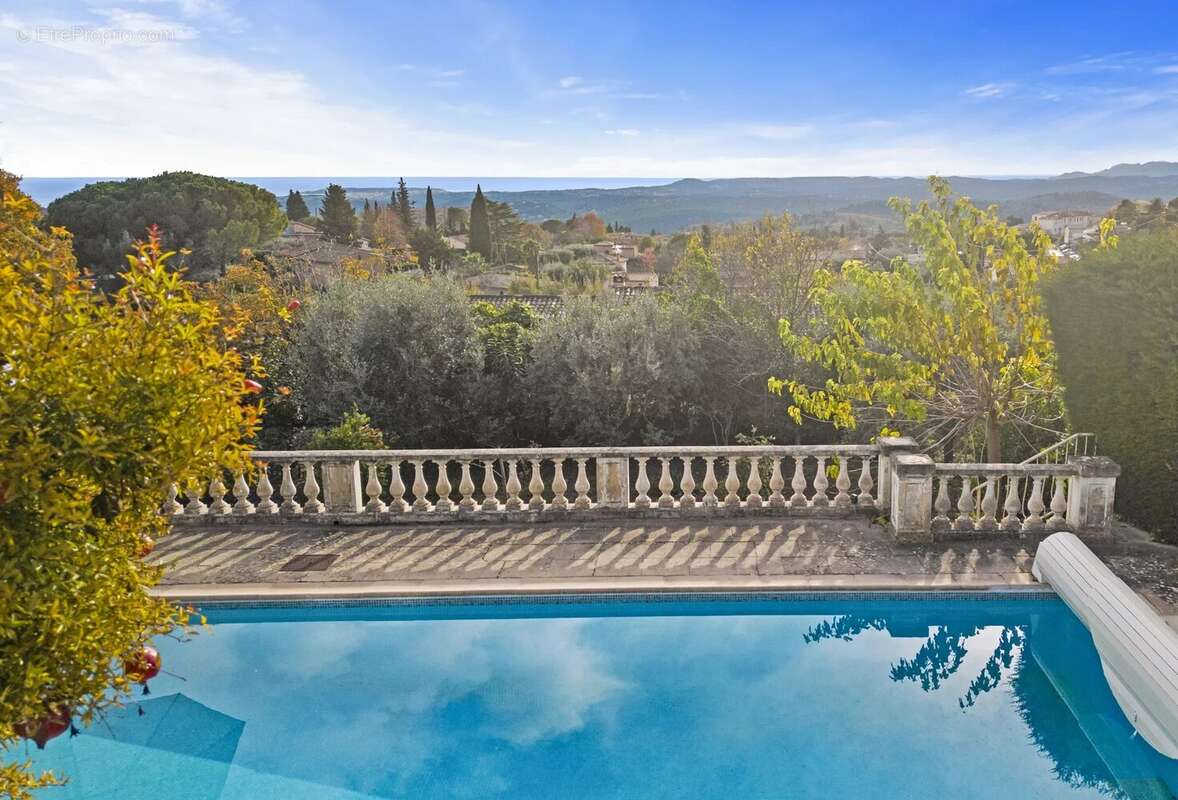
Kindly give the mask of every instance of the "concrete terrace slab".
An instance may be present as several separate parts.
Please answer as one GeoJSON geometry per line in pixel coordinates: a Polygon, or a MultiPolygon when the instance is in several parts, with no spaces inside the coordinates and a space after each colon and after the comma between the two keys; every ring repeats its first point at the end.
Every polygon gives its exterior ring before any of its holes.
{"type": "MultiPolygon", "coordinates": [[[[158,593],[183,599],[324,597],[618,591],[670,591],[1002,589],[1036,585],[1029,571],[1040,537],[998,533],[921,544],[897,542],[885,529],[862,517],[839,519],[785,517],[732,520],[662,521],[620,521],[348,527],[274,525],[259,519],[235,526],[179,527],[158,545],[152,559],[168,568],[158,593]],[[316,569],[293,569],[308,564],[316,569]]],[[[1178,548],[1148,541],[1147,534],[1115,524],[1111,539],[1089,543],[1096,553],[1174,627],[1178,629],[1178,548]]]]}
{"type": "Polygon", "coordinates": [[[990,536],[929,544],[898,544],[887,531],[864,518],[833,519],[781,518],[670,523],[646,521],[507,525],[456,525],[325,528],[256,525],[208,528],[180,527],[158,545],[152,559],[168,568],[160,593],[192,599],[219,597],[366,596],[382,595],[568,591],[674,590],[990,588],[1033,585],[1030,568],[1037,539],[1024,539],[1016,535],[990,536]],[[290,569],[295,556],[335,556],[294,562],[323,568],[306,570],[290,569]]]}

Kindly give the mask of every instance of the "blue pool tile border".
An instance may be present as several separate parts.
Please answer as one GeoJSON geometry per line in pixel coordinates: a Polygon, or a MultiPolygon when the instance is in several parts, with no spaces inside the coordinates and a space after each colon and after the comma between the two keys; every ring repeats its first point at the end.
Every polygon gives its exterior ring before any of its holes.
{"type": "Polygon", "coordinates": [[[423,607],[535,605],[660,604],[700,602],[717,603],[739,603],[756,602],[797,603],[840,601],[944,601],[948,600],[997,601],[1058,599],[1058,595],[1049,587],[965,590],[865,590],[849,591],[827,590],[743,591],[609,592],[461,595],[436,595],[422,596],[259,599],[253,600],[173,600],[182,605],[191,605],[207,611],[292,608],[423,607]]]}

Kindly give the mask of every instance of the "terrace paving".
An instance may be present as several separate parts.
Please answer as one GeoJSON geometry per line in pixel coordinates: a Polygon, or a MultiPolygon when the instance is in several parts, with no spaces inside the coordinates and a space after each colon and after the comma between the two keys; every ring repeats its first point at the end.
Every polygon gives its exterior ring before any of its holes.
{"type": "MultiPolygon", "coordinates": [[[[896,542],[885,529],[863,517],[835,519],[771,518],[669,522],[643,520],[490,525],[460,524],[408,526],[340,527],[255,524],[226,527],[179,527],[157,546],[153,560],[168,567],[160,593],[189,599],[308,596],[356,596],[557,591],[809,589],[980,589],[1034,585],[1030,569],[1039,538],[1002,533],[920,544],[896,542]]],[[[1174,623],[1178,623],[1178,549],[1150,543],[1133,529],[1117,527],[1111,540],[1092,545],[1108,565],[1174,623]]]]}

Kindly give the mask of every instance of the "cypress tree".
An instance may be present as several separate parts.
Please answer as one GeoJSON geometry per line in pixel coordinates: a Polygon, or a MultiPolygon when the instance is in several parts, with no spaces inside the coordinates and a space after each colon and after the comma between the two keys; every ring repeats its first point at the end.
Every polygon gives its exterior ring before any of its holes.
{"type": "Polygon", "coordinates": [[[481,185],[477,185],[475,195],[472,201],[470,212],[470,220],[469,251],[482,255],[485,259],[490,260],[492,247],[490,227],[486,200],[481,190],[481,185]]]}
{"type": "Polygon", "coordinates": [[[356,215],[343,187],[337,184],[330,184],[327,188],[320,212],[321,220],[320,228],[326,237],[339,241],[349,241],[354,235],[356,227],[356,215]]]}
{"type": "Polygon", "coordinates": [[[436,211],[432,193],[432,188],[427,186],[426,202],[425,209],[425,223],[427,228],[431,231],[437,231],[436,211]]]}
{"type": "Polygon", "coordinates": [[[398,213],[401,218],[406,235],[412,232],[414,225],[412,213],[412,204],[409,196],[409,192],[403,176],[399,181],[398,188],[395,196],[398,213]]]}
{"type": "Polygon", "coordinates": [[[286,211],[287,217],[291,220],[301,220],[310,216],[309,210],[300,192],[292,190],[290,190],[286,202],[286,211]]]}

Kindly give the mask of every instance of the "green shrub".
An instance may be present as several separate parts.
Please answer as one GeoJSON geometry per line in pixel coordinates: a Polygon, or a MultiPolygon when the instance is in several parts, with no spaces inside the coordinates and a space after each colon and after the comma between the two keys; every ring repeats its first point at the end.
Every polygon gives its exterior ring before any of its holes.
{"type": "Polygon", "coordinates": [[[354,408],[344,414],[340,423],[330,428],[319,428],[306,431],[299,437],[298,448],[314,450],[379,450],[385,448],[384,435],[380,430],[372,426],[370,417],[354,408]]]}

